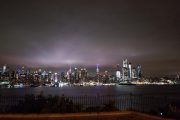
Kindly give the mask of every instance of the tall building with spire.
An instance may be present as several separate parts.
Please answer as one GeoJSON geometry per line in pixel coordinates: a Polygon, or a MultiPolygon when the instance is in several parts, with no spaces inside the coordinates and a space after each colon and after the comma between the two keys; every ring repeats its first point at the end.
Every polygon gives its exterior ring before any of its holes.
{"type": "Polygon", "coordinates": [[[99,64],[97,64],[96,67],[96,72],[97,82],[100,82],[100,76],[99,72],[100,72],[99,68],[99,64]]]}
{"type": "Polygon", "coordinates": [[[96,67],[96,73],[99,74],[99,64],[97,64],[96,67]]]}

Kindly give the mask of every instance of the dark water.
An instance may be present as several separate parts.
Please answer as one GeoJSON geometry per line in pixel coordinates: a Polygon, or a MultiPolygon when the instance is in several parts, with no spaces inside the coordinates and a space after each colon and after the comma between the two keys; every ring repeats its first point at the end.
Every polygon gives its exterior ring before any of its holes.
{"type": "Polygon", "coordinates": [[[160,95],[171,97],[179,97],[180,99],[180,85],[130,85],[132,86],[124,85],[117,85],[115,86],[88,86],[84,87],[80,86],[67,86],[58,88],[52,87],[43,87],[25,88],[6,88],[0,89],[0,95],[7,96],[12,96],[16,95],[17,96],[21,96],[27,94],[34,94],[36,95],[41,93],[42,91],[44,95],[60,95],[64,94],[66,96],[79,96],[86,95],[90,96],[103,95],[116,95],[129,94],[131,93],[137,95],[141,94],[146,95],[160,95]]]}

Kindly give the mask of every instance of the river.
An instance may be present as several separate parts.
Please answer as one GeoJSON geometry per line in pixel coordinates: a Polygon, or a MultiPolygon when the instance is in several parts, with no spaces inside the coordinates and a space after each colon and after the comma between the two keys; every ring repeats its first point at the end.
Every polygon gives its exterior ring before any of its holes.
{"type": "Polygon", "coordinates": [[[171,97],[179,97],[180,99],[180,85],[117,85],[113,86],[72,86],[54,87],[40,87],[22,88],[1,88],[0,91],[0,95],[5,96],[21,96],[27,94],[33,94],[37,95],[41,93],[42,93],[46,96],[47,95],[60,95],[64,94],[66,96],[81,96],[86,95],[90,96],[105,95],[114,95],[116,96],[124,94],[132,94],[137,95],[141,94],[146,95],[160,95],[171,97]]]}

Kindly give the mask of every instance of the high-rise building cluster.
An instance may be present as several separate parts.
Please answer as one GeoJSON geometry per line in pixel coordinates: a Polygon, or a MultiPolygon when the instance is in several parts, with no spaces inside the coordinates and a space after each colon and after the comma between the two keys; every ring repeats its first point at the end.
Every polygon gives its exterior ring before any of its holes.
{"type": "Polygon", "coordinates": [[[134,79],[139,79],[143,76],[142,75],[141,65],[139,65],[136,67],[132,67],[132,64],[130,62],[129,63],[127,59],[124,59],[123,62],[122,69],[121,69],[119,64],[117,65],[116,76],[116,80],[119,81],[128,81],[134,79]]]}
{"type": "Polygon", "coordinates": [[[10,69],[9,67],[5,65],[1,67],[0,68],[0,79],[7,79],[11,81],[11,83],[24,82],[22,83],[33,84],[39,84],[54,83],[52,84],[63,82],[75,84],[73,83],[79,83],[88,82],[92,81],[100,83],[117,83],[125,81],[129,81],[135,79],[140,79],[142,75],[141,66],[139,65],[136,67],[132,67],[131,63],[126,59],[124,61],[123,59],[122,69],[119,64],[117,66],[114,72],[110,72],[107,70],[106,70],[103,72],[102,73],[100,69],[101,69],[99,64],[96,65],[96,69],[95,70],[96,74],[93,75],[88,73],[87,68],[76,68],[78,67],[73,68],[70,66],[67,70],[67,71],[56,72],[50,71],[43,69],[31,69],[24,66],[18,66],[18,67],[14,69],[10,69]]]}
{"type": "Polygon", "coordinates": [[[77,83],[79,83],[87,81],[88,75],[87,69],[85,68],[77,68],[75,67],[73,71],[71,67],[70,65],[70,67],[66,74],[63,73],[63,75],[62,82],[77,83]]]}

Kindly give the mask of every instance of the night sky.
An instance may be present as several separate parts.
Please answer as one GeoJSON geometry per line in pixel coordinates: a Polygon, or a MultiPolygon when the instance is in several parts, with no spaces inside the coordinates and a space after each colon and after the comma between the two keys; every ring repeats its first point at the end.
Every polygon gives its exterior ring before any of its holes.
{"type": "Polygon", "coordinates": [[[25,65],[31,67],[62,67],[71,65],[74,66],[94,66],[98,63],[102,66],[114,66],[119,63],[121,65],[123,59],[127,58],[134,66],[141,64],[144,74],[154,75],[157,74],[173,74],[180,73],[180,4],[179,0],[0,0],[0,64],[15,65],[25,65]]]}

